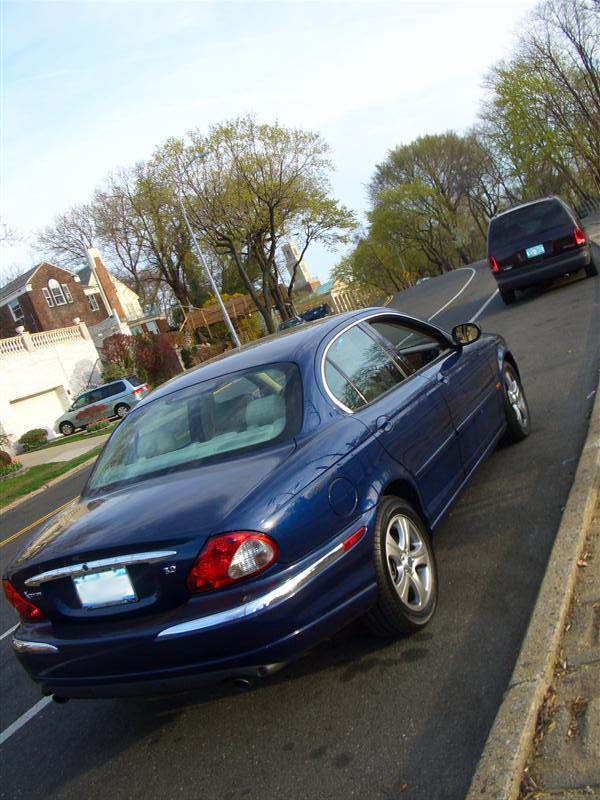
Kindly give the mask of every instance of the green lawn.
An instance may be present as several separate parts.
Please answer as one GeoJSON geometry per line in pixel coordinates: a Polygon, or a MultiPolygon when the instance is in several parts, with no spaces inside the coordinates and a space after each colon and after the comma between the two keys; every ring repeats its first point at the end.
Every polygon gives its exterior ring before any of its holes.
{"type": "Polygon", "coordinates": [[[0,483],[0,508],[12,503],[16,499],[26,495],[39,488],[48,482],[82,463],[94,459],[99,453],[102,447],[98,447],[78,457],[65,462],[57,462],[34,466],[24,472],[20,473],[14,477],[7,478],[0,483]]]}
{"type": "Polygon", "coordinates": [[[28,451],[29,452],[36,452],[40,450],[63,445],[82,440],[92,438],[96,436],[110,434],[118,422],[114,422],[100,430],[89,433],[84,432],[66,437],[61,435],[60,438],[53,439],[44,445],[28,451]]]}

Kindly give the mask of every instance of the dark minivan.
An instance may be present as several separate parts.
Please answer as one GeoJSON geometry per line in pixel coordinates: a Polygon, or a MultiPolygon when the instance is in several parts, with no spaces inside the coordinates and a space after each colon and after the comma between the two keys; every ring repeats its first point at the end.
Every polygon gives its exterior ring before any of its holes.
{"type": "Polygon", "coordinates": [[[501,297],[506,304],[514,303],[516,289],[522,289],[584,269],[588,278],[598,274],[589,239],[574,211],[558,197],[552,196],[512,208],[494,217],[490,222],[488,234],[488,264],[497,282],[501,297]]]}

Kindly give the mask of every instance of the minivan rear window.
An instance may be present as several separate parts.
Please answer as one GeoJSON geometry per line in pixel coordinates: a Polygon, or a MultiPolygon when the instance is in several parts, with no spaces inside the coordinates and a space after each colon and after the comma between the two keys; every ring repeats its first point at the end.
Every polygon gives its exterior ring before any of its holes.
{"type": "Polygon", "coordinates": [[[563,205],[557,200],[544,200],[506,213],[491,220],[488,239],[489,250],[493,253],[497,248],[507,245],[516,240],[520,240],[535,236],[554,227],[573,224],[563,205]]]}

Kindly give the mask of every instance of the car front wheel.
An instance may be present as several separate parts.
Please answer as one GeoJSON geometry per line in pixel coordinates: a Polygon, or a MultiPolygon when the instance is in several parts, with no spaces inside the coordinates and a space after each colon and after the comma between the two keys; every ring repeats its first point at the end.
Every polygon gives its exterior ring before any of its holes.
{"type": "Polygon", "coordinates": [[[59,427],[60,432],[65,436],[68,436],[74,433],[75,428],[71,423],[67,422],[62,422],[59,427]]]}
{"type": "Polygon", "coordinates": [[[516,370],[510,363],[505,363],[503,370],[504,410],[507,426],[503,441],[508,444],[520,442],[530,434],[530,413],[524,390],[516,370]]]}
{"type": "Polygon", "coordinates": [[[418,631],[426,625],[433,616],[437,603],[438,587],[436,563],[429,536],[422,520],[410,504],[398,497],[386,496],[380,502],[376,518],[373,555],[378,587],[378,595],[376,603],[366,616],[366,622],[374,634],[383,637],[398,637],[418,631]]]}

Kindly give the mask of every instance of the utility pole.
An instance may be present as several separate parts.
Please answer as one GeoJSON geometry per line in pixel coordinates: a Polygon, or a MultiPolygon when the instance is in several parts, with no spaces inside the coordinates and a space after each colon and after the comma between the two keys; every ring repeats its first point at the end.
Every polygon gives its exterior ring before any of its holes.
{"type": "Polygon", "coordinates": [[[196,255],[204,271],[219,305],[226,324],[228,328],[235,347],[240,347],[241,343],[220,294],[212,275],[205,260],[195,235],[191,227],[185,208],[183,197],[180,188],[178,187],[177,194],[183,217],[185,224],[192,241],[196,255]]]}

